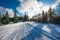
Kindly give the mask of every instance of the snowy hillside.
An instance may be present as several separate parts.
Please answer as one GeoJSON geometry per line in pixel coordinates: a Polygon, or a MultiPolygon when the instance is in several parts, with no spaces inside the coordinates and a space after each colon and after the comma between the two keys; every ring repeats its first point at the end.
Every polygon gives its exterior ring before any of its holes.
{"type": "Polygon", "coordinates": [[[42,23],[28,22],[21,22],[19,23],[11,24],[0,26],[0,40],[60,40],[60,25],[52,24],[46,24],[42,23]]]}

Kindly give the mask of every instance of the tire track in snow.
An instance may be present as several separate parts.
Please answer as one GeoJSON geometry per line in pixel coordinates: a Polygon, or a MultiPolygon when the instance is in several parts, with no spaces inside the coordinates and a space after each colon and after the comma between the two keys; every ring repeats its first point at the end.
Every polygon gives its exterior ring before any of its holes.
{"type": "Polygon", "coordinates": [[[7,30],[5,30],[0,33],[0,39],[1,39],[7,35],[11,32],[14,32],[12,31],[14,30],[11,31],[11,29],[7,30]]]}
{"type": "MultiPolygon", "coordinates": [[[[38,40],[42,39],[39,37],[40,33],[37,33],[40,32],[47,36],[47,37],[56,40],[58,39],[56,38],[46,32],[43,30],[37,27],[35,27],[32,25],[28,23],[22,23],[22,24],[20,24],[20,26],[17,27],[17,26],[16,27],[11,27],[12,29],[14,29],[14,30],[9,29],[10,27],[9,27],[8,28],[6,27],[6,28],[3,28],[3,30],[1,29],[2,31],[0,32],[0,34],[1,35],[0,38],[1,40],[22,40],[23,39],[23,40],[28,40],[29,39],[29,40],[35,40],[35,39],[38,40]],[[38,39],[35,38],[37,37],[38,39]],[[30,36],[29,34],[31,34],[30,36]],[[34,29],[34,28],[36,28],[34,29]],[[38,32],[37,31],[38,30],[38,32]],[[36,29],[36,30],[35,30],[36,29]],[[27,37],[26,36],[27,36],[27,37]],[[38,36],[38,37],[37,37],[38,36]],[[39,38],[38,38],[39,37],[39,38]],[[25,39],[24,39],[25,38],[25,39]]],[[[17,24],[16,24],[17,25],[17,24]]]]}
{"type": "MultiPolygon", "coordinates": [[[[36,27],[34,28],[37,28],[39,31],[40,29],[40,33],[41,32],[48,37],[54,40],[60,40],[58,39],[45,31],[40,28],[36,27]]],[[[32,26],[35,27],[34,26],[28,23],[26,23],[32,27],[32,26]]]]}

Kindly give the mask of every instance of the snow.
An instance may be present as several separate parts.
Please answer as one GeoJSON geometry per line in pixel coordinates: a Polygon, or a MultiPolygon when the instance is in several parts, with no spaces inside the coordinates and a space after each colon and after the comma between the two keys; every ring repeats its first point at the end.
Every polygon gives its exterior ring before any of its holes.
{"type": "Polygon", "coordinates": [[[42,40],[48,40],[46,39],[52,40],[50,39],[44,35],[41,36],[43,36],[42,40]]]}
{"type": "Polygon", "coordinates": [[[34,26],[34,27],[38,25],[40,23],[32,22],[26,22],[28,23],[34,26]]]}
{"type": "Polygon", "coordinates": [[[47,32],[50,33],[51,33],[51,30],[46,26],[48,25],[44,25],[42,29],[47,32]]]}
{"type": "Polygon", "coordinates": [[[60,28],[57,28],[60,26],[53,24],[49,24],[43,23],[29,22],[21,22],[17,23],[11,24],[0,26],[0,40],[59,40],[60,38],[60,28]],[[58,37],[58,35],[59,35],[59,36],[58,37]]]}
{"type": "Polygon", "coordinates": [[[56,27],[54,28],[59,32],[60,32],[60,28],[56,27]]]}

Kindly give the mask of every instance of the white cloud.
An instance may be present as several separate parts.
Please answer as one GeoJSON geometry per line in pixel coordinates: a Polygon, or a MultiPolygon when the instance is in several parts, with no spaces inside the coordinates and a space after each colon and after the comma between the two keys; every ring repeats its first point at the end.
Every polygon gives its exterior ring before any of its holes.
{"type": "Polygon", "coordinates": [[[8,11],[9,17],[12,18],[14,17],[14,11],[11,9],[6,8],[6,11],[8,11]]]}
{"type": "MultiPolygon", "coordinates": [[[[27,11],[27,14],[30,18],[35,15],[39,13],[42,13],[42,10],[46,11],[45,12],[49,10],[50,6],[48,6],[44,5],[41,1],[39,2],[36,1],[38,0],[18,0],[21,2],[20,7],[15,8],[19,11],[18,12],[25,14],[27,11]]],[[[52,8],[56,8],[57,4],[58,6],[60,2],[60,0],[58,0],[50,7],[52,8]]]]}
{"type": "Polygon", "coordinates": [[[2,17],[4,13],[5,15],[7,10],[10,18],[11,16],[11,18],[14,17],[14,11],[11,9],[2,7],[1,5],[0,8],[0,14],[2,17]]]}
{"type": "Polygon", "coordinates": [[[6,9],[4,7],[0,6],[0,11],[6,9]]]}
{"type": "Polygon", "coordinates": [[[17,0],[22,3],[24,0],[17,0]]]}
{"type": "Polygon", "coordinates": [[[59,6],[60,0],[57,0],[51,7],[55,9],[58,4],[59,6]]]}
{"type": "MultiPolygon", "coordinates": [[[[38,2],[35,0],[26,0],[26,1],[21,3],[19,8],[18,6],[17,9],[20,13],[26,14],[25,13],[27,12],[29,17],[31,18],[33,16],[39,13],[40,13],[41,9],[39,8],[43,6],[43,3],[42,2],[38,2]]],[[[21,0],[23,1],[25,0],[21,0]]],[[[21,2],[21,1],[20,0],[20,2],[21,2]]]]}
{"type": "Polygon", "coordinates": [[[0,15],[2,15],[6,13],[5,11],[6,11],[4,7],[0,6],[0,15]]]}

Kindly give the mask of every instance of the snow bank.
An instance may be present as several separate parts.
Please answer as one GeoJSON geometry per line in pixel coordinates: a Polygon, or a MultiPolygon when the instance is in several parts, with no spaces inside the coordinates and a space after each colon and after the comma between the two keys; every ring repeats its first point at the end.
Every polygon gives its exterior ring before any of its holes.
{"type": "Polygon", "coordinates": [[[50,33],[51,33],[51,30],[46,26],[48,25],[44,25],[42,29],[47,32],[50,33]]]}
{"type": "MultiPolygon", "coordinates": [[[[57,28],[55,28],[55,25],[52,25],[52,24],[50,25],[50,24],[44,24],[44,23],[35,23],[35,22],[20,22],[20,23],[8,24],[8,25],[3,25],[3,26],[0,26],[0,40],[22,40],[23,39],[23,40],[50,40],[51,38],[49,38],[47,36],[42,33],[41,33],[41,31],[39,31],[39,28],[47,32],[50,33],[50,34],[53,33],[53,36],[54,34],[58,33],[55,31],[55,29],[60,32],[60,29],[57,27],[57,28]],[[55,33],[53,33],[54,31],[55,33]],[[38,27],[36,28],[36,27],[38,27]],[[32,25],[32,26],[31,25],[32,25]],[[37,28],[38,28],[38,29],[37,28]]],[[[59,36],[60,37],[60,36],[59,36]]]]}
{"type": "Polygon", "coordinates": [[[56,27],[54,28],[59,32],[60,32],[60,28],[56,27]]]}

